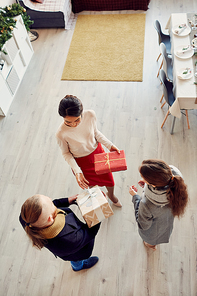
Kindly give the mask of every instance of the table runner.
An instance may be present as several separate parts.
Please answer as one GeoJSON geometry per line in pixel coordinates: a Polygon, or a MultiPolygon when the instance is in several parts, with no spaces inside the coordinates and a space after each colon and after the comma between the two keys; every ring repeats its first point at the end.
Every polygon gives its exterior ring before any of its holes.
{"type": "MultiPolygon", "coordinates": [[[[195,38],[194,35],[195,33],[197,36],[197,26],[195,31],[194,29],[193,31],[190,21],[191,20],[192,22],[193,16],[196,14],[192,13],[187,13],[187,19],[188,17],[189,24],[188,24],[191,29],[191,32],[189,36],[190,38],[190,44],[192,44],[192,40],[195,38]]],[[[197,65],[194,64],[197,62],[197,55],[193,54],[195,55],[192,58],[193,63],[193,67],[194,73],[197,72],[197,65]]],[[[197,84],[197,76],[196,78],[194,74],[194,80],[197,84]]],[[[197,49],[194,49],[194,53],[197,53],[197,49]]],[[[197,86],[196,88],[196,96],[197,94],[197,86]]],[[[195,103],[196,105],[197,103],[197,97],[195,103]]]]}
{"type": "MultiPolygon", "coordinates": [[[[171,50],[173,61],[173,80],[175,101],[170,109],[171,114],[179,118],[181,117],[181,109],[197,109],[197,104],[195,104],[196,98],[197,96],[196,91],[196,87],[193,82],[194,82],[194,72],[191,79],[185,80],[179,80],[177,73],[180,69],[190,67],[188,68],[193,68],[193,58],[184,59],[178,58],[174,53],[176,49],[180,46],[185,46],[191,44],[190,37],[189,35],[184,36],[180,36],[173,34],[172,29],[174,27],[184,23],[188,24],[188,18],[187,13],[173,13],[170,17],[166,26],[166,29],[169,29],[169,33],[171,38],[171,50]]],[[[194,29],[192,32],[192,38],[193,36],[194,29]]]]}

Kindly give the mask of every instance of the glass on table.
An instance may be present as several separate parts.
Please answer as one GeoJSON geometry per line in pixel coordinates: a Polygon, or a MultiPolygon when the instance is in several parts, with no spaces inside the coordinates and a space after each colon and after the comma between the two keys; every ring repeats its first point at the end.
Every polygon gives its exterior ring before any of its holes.
{"type": "Polygon", "coordinates": [[[192,18],[192,23],[191,24],[192,30],[197,30],[197,14],[194,14],[192,18]]]}
{"type": "Polygon", "coordinates": [[[195,63],[195,71],[194,75],[197,79],[197,60],[195,63]]]}

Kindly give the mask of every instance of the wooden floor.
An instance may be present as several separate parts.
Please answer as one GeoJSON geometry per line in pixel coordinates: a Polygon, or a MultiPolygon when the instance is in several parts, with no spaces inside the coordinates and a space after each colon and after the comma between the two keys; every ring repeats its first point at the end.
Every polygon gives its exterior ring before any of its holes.
{"type": "MultiPolygon", "coordinates": [[[[197,169],[197,111],[189,110],[190,130],[188,130],[185,116],[176,121],[174,135],[169,134],[173,117],[169,117],[162,131],[160,127],[167,110],[166,106],[161,110],[159,101],[162,93],[162,89],[156,75],[158,68],[157,58],[159,51],[157,35],[153,25],[154,20],[158,19],[164,29],[171,12],[197,12],[197,2],[193,0],[151,0],[150,8],[146,13],[146,22],[144,68],[143,82],[83,82],[61,81],[61,76],[72,36],[73,30],[51,29],[39,30],[39,39],[32,43],[35,52],[24,78],[6,118],[0,118],[0,172],[1,236],[0,245],[0,296],[11,296],[72,296],[147,296],[192,296],[197,295],[197,196],[196,191],[197,169]],[[97,237],[93,254],[100,257],[98,264],[90,270],[76,273],[71,270],[70,263],[57,259],[47,250],[38,251],[32,247],[18,221],[21,206],[26,199],[36,193],[41,193],[49,196],[53,199],[78,193],[80,190],[70,169],[63,159],[55,138],[55,133],[62,120],[57,113],[58,102],[67,94],[74,94],[82,100],[85,108],[94,109],[97,115],[99,129],[121,149],[125,150],[128,166],[128,171],[114,174],[116,185],[116,194],[123,203],[122,209],[114,208],[114,215],[103,222],[97,237]],[[175,219],[174,229],[169,244],[160,245],[156,252],[146,250],[138,234],[131,197],[128,192],[129,185],[136,184],[139,179],[138,167],[142,160],[148,158],[160,158],[176,166],[182,171],[189,190],[190,201],[186,214],[181,220],[175,219]]],[[[128,10],[114,13],[134,13],[128,10]]]]}

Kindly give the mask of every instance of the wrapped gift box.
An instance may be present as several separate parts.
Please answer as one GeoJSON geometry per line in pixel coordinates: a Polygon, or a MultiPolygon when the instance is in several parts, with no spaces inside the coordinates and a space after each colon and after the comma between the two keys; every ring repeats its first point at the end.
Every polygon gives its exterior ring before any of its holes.
{"type": "Polygon", "coordinates": [[[98,186],[95,186],[90,189],[84,190],[84,192],[83,193],[78,195],[77,200],[76,200],[83,217],[85,220],[89,228],[97,224],[106,218],[107,218],[114,214],[106,198],[103,194],[98,186]]]}
{"type": "Polygon", "coordinates": [[[127,166],[126,161],[124,150],[120,150],[120,154],[116,151],[111,152],[107,153],[103,153],[97,154],[94,155],[94,159],[95,171],[97,175],[101,174],[118,171],[127,170],[127,166]]]}

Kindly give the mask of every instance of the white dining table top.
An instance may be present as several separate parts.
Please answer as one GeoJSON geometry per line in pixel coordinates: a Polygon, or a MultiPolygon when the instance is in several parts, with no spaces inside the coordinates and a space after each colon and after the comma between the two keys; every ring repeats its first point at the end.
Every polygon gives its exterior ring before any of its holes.
{"type": "MultiPolygon", "coordinates": [[[[185,23],[188,25],[187,13],[173,13],[170,17],[166,26],[166,30],[167,28],[171,37],[171,50],[173,61],[173,75],[174,93],[176,100],[170,109],[171,114],[177,117],[181,118],[181,113],[180,109],[197,109],[197,104],[195,104],[196,99],[197,95],[197,87],[194,83],[195,79],[194,75],[195,71],[193,63],[192,57],[185,59],[177,57],[174,53],[179,46],[185,47],[191,45],[190,36],[188,35],[184,36],[180,36],[176,35],[171,30],[178,25],[185,23]],[[178,73],[182,69],[187,68],[192,68],[192,78],[183,80],[178,78],[178,73]]],[[[192,36],[197,31],[191,31],[192,36]]]]}

